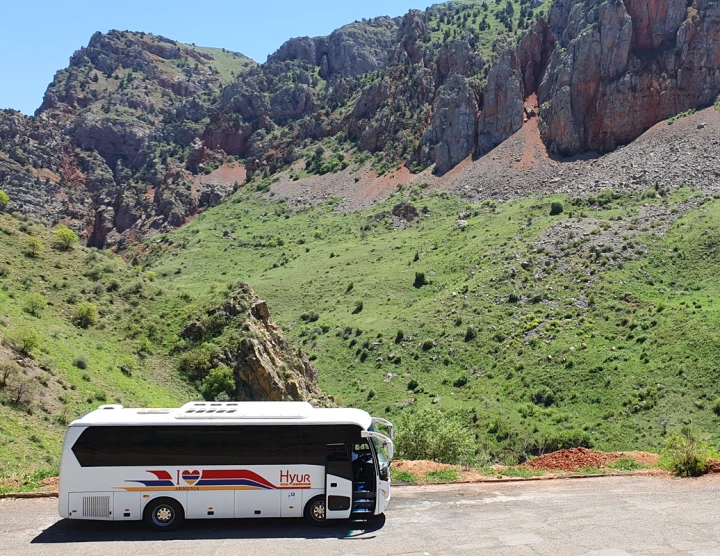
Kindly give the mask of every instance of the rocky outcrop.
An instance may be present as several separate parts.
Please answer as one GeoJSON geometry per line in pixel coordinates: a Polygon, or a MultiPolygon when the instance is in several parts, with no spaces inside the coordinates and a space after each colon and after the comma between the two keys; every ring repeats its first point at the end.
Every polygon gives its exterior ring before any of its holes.
{"type": "Polygon", "coordinates": [[[517,57],[512,50],[506,49],[501,53],[499,61],[488,73],[487,84],[484,94],[484,99],[478,125],[478,134],[477,143],[479,152],[483,154],[502,142],[522,127],[523,121],[523,113],[522,78],[517,62],[517,57]]]}
{"type": "Polygon", "coordinates": [[[478,109],[475,92],[468,80],[457,74],[451,77],[441,91],[434,107],[432,124],[426,133],[424,139],[425,144],[429,145],[426,156],[435,164],[435,171],[442,174],[452,168],[471,154],[474,149],[478,123],[477,114],[478,109]]]}
{"type": "Polygon", "coordinates": [[[561,18],[565,1],[557,1],[550,15],[550,25],[559,42],[559,47],[553,53],[539,93],[542,138],[552,151],[566,156],[588,149],[605,153],[633,140],[654,124],[677,113],[711,104],[720,93],[720,6],[706,0],[696,0],[688,10],[686,2],[642,0],[577,4],[561,18]]]}
{"type": "Polygon", "coordinates": [[[286,339],[280,328],[272,321],[266,302],[258,298],[248,284],[242,284],[229,297],[223,305],[209,311],[204,315],[188,324],[181,332],[181,337],[194,344],[213,337],[220,348],[212,357],[211,366],[215,368],[231,368],[237,386],[235,399],[242,401],[308,401],[316,405],[326,405],[328,401],[319,389],[317,371],[305,354],[294,349],[286,339]]]}

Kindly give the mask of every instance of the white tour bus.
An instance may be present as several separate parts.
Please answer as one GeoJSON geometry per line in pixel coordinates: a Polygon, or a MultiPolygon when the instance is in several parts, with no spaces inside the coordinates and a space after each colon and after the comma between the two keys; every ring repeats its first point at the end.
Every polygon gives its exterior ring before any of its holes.
{"type": "Polygon", "coordinates": [[[71,423],[66,435],[62,454],[59,493],[59,516],[75,520],[143,521],[156,530],[173,530],[186,519],[304,517],[315,526],[330,520],[373,517],[383,513],[390,499],[390,465],[393,455],[393,424],[357,409],[318,409],[305,402],[196,402],[177,409],[133,409],[107,404],[71,423]],[[380,425],[388,436],[375,430],[380,425]]]}

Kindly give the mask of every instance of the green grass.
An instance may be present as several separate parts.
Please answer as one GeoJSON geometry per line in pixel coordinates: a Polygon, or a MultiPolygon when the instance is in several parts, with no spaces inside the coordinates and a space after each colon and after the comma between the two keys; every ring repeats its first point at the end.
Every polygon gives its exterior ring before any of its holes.
{"type": "Polygon", "coordinates": [[[256,65],[254,61],[242,54],[220,48],[202,47],[188,47],[204,54],[210,55],[212,59],[206,62],[218,71],[223,84],[231,83],[240,73],[253,66],[256,65]]]}
{"type": "Polygon", "coordinates": [[[8,348],[19,345],[21,339],[33,334],[39,343],[30,353],[35,363],[21,368],[7,387],[0,389],[0,477],[20,473],[31,475],[57,469],[61,442],[67,423],[104,403],[157,407],[175,406],[198,397],[197,393],[176,377],[172,360],[166,355],[168,338],[162,320],[162,306],[180,314],[185,304],[179,294],[153,284],[113,254],[78,248],[63,252],[50,248],[52,234],[44,227],[0,214],[0,344],[0,360],[7,360],[13,353],[8,348]],[[99,308],[99,322],[85,329],[75,325],[74,316],[78,305],[84,302],[92,303],[99,308]],[[26,255],[27,239],[32,236],[38,238],[46,247],[36,258],[26,255]],[[41,295],[49,304],[36,316],[27,313],[27,301],[41,295]],[[29,385],[29,395],[19,404],[13,403],[13,389],[26,380],[29,385]],[[120,365],[131,371],[131,377],[121,371],[120,365]]]}
{"type": "Polygon", "coordinates": [[[712,200],[671,224],[682,204],[698,194],[684,189],[662,198],[605,196],[584,204],[563,197],[531,198],[506,204],[469,205],[447,194],[421,197],[416,190],[405,192],[371,210],[350,214],[334,213],[334,203],[298,211],[242,191],[225,204],[205,212],[184,229],[146,247],[154,251],[147,260],[162,284],[170,284],[199,300],[212,299],[230,282],[247,281],[268,301],[273,314],[294,341],[309,353],[320,371],[321,387],[343,405],[358,406],[388,417],[429,405],[469,424],[492,461],[518,462],[533,454],[527,447],[583,445],[612,450],[659,449],[668,430],[676,429],[691,419],[709,431],[717,424],[711,401],[720,396],[720,386],[712,379],[720,345],[715,253],[720,235],[720,203],[712,200]],[[382,215],[401,199],[410,200],[426,214],[406,230],[394,230],[382,215]],[[564,221],[583,226],[587,235],[561,239],[557,254],[548,247],[553,241],[538,242],[549,227],[564,221]],[[649,222],[640,217],[643,203],[667,207],[668,215],[649,222]],[[454,229],[458,212],[470,212],[466,231],[454,229]],[[551,202],[564,202],[565,214],[549,217],[551,202]],[[413,287],[416,272],[425,272],[429,285],[413,287]],[[603,248],[590,247],[594,237],[607,234],[603,248]],[[303,313],[318,312],[316,322],[304,322],[303,313]],[[477,338],[465,343],[468,326],[477,331],[477,338]],[[402,330],[406,339],[396,344],[397,330],[402,330]],[[236,240],[222,237],[226,228],[236,240]]]}
{"type": "Polygon", "coordinates": [[[524,467],[512,467],[492,468],[486,467],[484,468],[479,468],[477,471],[484,475],[502,478],[531,478],[545,475],[548,473],[543,470],[537,470],[524,467]]]}
{"type": "Polygon", "coordinates": [[[392,470],[392,480],[395,481],[409,483],[413,484],[419,482],[419,477],[411,472],[403,470],[392,470]]]}
{"type": "Polygon", "coordinates": [[[439,483],[450,483],[460,481],[460,472],[454,468],[448,468],[429,472],[422,478],[422,482],[439,483]]]}
{"type": "Polygon", "coordinates": [[[634,471],[649,467],[640,463],[633,458],[629,457],[623,457],[619,458],[612,463],[607,466],[616,471],[634,471]]]}

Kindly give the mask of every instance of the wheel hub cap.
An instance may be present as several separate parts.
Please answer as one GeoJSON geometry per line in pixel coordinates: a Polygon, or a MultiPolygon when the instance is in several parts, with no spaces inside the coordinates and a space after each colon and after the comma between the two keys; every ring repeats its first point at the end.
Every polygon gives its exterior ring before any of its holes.
{"type": "Polygon", "coordinates": [[[325,518],[325,507],[324,503],[316,503],[313,508],[313,517],[317,520],[324,520],[325,518]]]}
{"type": "Polygon", "coordinates": [[[171,509],[167,507],[160,507],[156,512],[156,517],[159,522],[163,523],[167,523],[173,519],[173,513],[171,509]]]}

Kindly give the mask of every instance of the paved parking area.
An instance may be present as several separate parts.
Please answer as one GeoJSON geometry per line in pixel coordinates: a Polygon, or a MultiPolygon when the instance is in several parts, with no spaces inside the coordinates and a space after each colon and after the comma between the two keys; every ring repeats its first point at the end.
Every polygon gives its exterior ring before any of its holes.
{"type": "Polygon", "coordinates": [[[141,523],[88,523],[60,521],[55,512],[56,499],[0,501],[0,555],[118,555],[191,556],[245,554],[256,556],[397,555],[413,556],[470,555],[588,555],[607,556],[665,554],[720,555],[720,476],[689,480],[646,477],[617,477],[541,482],[413,487],[397,487],[386,520],[370,530],[355,529],[352,525],[340,524],[321,529],[310,528],[295,520],[188,522],[180,532],[160,535],[147,531],[141,523]]]}

